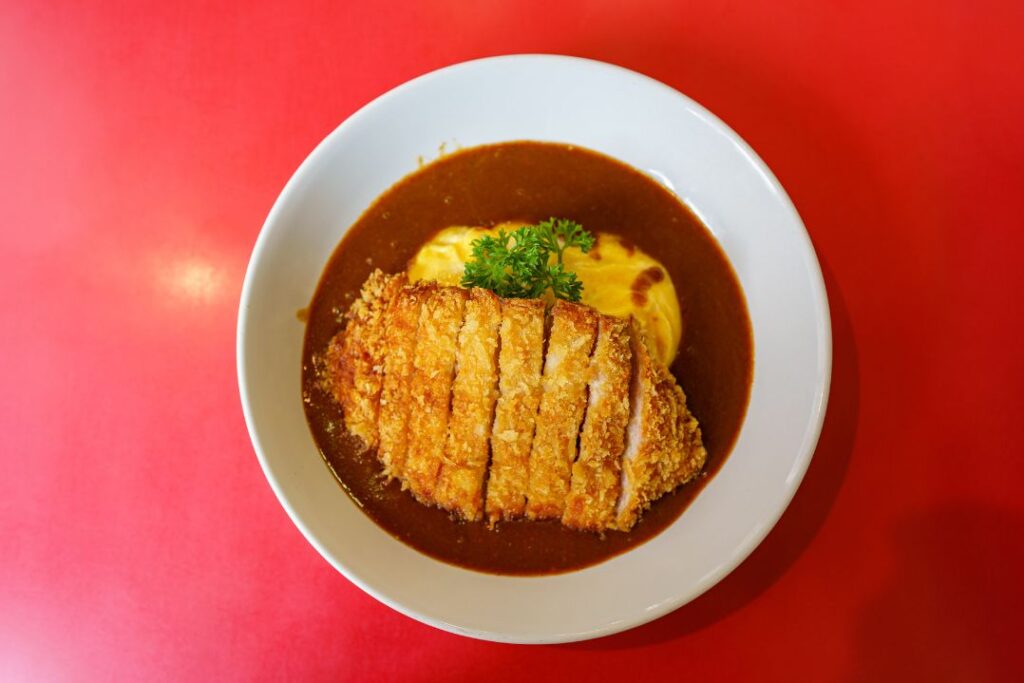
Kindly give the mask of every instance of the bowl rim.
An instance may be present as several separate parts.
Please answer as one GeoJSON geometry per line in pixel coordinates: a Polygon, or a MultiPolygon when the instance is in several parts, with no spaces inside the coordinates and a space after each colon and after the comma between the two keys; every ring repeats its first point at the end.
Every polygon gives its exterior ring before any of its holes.
{"type": "MultiPolygon", "coordinates": [[[[348,116],[318,143],[291,175],[276,199],[260,229],[247,264],[239,301],[235,349],[239,392],[245,424],[260,466],[279,503],[303,536],[331,566],[364,592],[396,611],[419,622],[456,634],[487,641],[529,644],[575,642],[607,636],[637,627],[660,618],[702,595],[743,563],[768,535],[788,508],[806,473],[817,446],[824,423],[830,391],[833,349],[830,312],[826,286],[812,241],[794,204],[774,174],[748,143],[723,121],[694,99],[657,79],[618,65],[588,58],[548,53],[524,53],[494,56],[460,62],[428,72],[404,82],[373,99],[348,116]],[[766,519],[759,532],[748,536],[730,559],[687,591],[648,608],[634,618],[621,620],[584,631],[532,638],[509,637],[500,632],[469,630],[411,609],[369,585],[324,547],[292,506],[271,468],[258,436],[249,401],[249,379],[245,368],[246,324],[253,295],[256,266],[269,240],[270,230],[308,169],[333,141],[401,93],[457,71],[487,64],[532,60],[572,63],[589,68],[617,72],[619,76],[636,79],[680,99],[725,135],[749,160],[778,197],[782,208],[797,229],[795,235],[802,245],[811,280],[817,338],[821,356],[817,371],[812,413],[805,438],[780,498],[781,502],[771,519],[766,519]]],[[[516,577],[517,580],[543,577],[516,577]]]]}

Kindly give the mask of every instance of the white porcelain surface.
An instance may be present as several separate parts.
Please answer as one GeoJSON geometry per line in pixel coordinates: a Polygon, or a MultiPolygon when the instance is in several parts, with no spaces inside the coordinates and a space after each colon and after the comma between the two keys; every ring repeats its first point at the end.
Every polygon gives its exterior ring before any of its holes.
{"type": "Polygon", "coordinates": [[[500,641],[543,643],[586,639],[620,631],[657,618],[700,595],[743,561],[771,529],[790,501],[808,466],[823,422],[831,369],[831,341],[827,300],[817,260],[797,212],[768,168],[736,134],[701,106],[671,88],[636,73],[602,63],[565,57],[531,55],[494,58],[456,65],[416,79],[380,97],[344,122],[313,151],[287,184],[261,230],[245,278],[238,321],[237,362],[244,416],[261,466],[283,506],[310,543],[347,578],[384,603],[416,619],[459,634],[500,641]],[[308,303],[328,257],[348,227],[379,194],[417,166],[417,157],[433,158],[441,144],[465,146],[519,139],[575,143],[603,152],[649,172],[675,190],[706,222],[729,256],[744,288],[755,333],[755,371],[750,408],[737,445],[724,467],[676,523],[639,548],[591,568],[556,576],[520,578],[489,575],[449,566],[421,554],[384,533],[350,501],[327,471],[307,429],[300,398],[300,365],[303,330],[294,313],[308,303]]]}

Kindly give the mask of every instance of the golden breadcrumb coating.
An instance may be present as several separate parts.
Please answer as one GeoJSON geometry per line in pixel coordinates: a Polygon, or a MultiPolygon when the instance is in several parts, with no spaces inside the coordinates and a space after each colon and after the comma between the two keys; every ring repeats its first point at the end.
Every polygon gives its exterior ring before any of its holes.
{"type": "Polygon", "coordinates": [[[591,308],[559,300],[551,310],[551,328],[542,379],[542,396],[539,408],[529,465],[529,484],[527,498],[527,516],[532,519],[561,518],[570,484],[572,465],[575,459],[580,428],[587,402],[587,373],[591,352],[597,332],[598,314],[591,308]]]}
{"type": "Polygon", "coordinates": [[[522,516],[524,512],[529,479],[529,462],[536,415],[541,393],[541,371],[543,356],[545,303],[541,300],[506,299],[501,302],[502,320],[500,331],[499,372],[499,392],[491,438],[491,464],[486,487],[485,511],[490,522],[522,516]]]}
{"type": "Polygon", "coordinates": [[[404,474],[409,488],[420,501],[429,504],[434,504],[433,493],[445,454],[452,386],[454,377],[459,334],[462,324],[467,290],[455,287],[437,287],[425,300],[421,310],[414,356],[408,429],[408,448],[404,474]]]}
{"type": "Polygon", "coordinates": [[[627,446],[622,461],[622,490],[616,510],[616,528],[626,531],[633,527],[641,514],[653,501],[691,479],[703,467],[707,454],[702,444],[699,426],[686,407],[684,394],[667,369],[652,357],[641,329],[634,319],[632,323],[632,348],[634,361],[630,420],[627,430],[627,446]]]}
{"type": "Polygon", "coordinates": [[[488,290],[475,288],[470,291],[465,306],[465,318],[458,339],[457,371],[452,390],[452,404],[445,456],[434,494],[438,506],[458,513],[465,520],[475,521],[481,519],[483,508],[483,492],[490,451],[490,440],[494,408],[498,393],[498,338],[501,321],[501,307],[499,298],[488,290]]]}
{"type": "Polygon", "coordinates": [[[432,283],[419,283],[403,288],[394,298],[388,308],[386,315],[384,342],[384,376],[380,405],[378,456],[383,465],[384,473],[390,478],[399,478],[404,483],[404,469],[407,452],[407,426],[412,398],[411,386],[417,334],[423,303],[437,287],[432,283]]]}
{"type": "Polygon", "coordinates": [[[485,290],[443,286],[431,281],[408,285],[405,274],[391,276],[375,270],[348,311],[345,328],[330,341],[325,355],[327,387],[342,407],[346,428],[369,448],[376,448],[386,477],[395,478],[422,503],[439,506],[466,520],[495,522],[520,517],[560,519],[568,528],[597,532],[631,529],[652,502],[698,475],[707,459],[699,424],[687,407],[685,394],[667,368],[652,353],[639,323],[601,315],[586,305],[556,301],[547,320],[544,300],[502,299],[485,290]]]}
{"type": "Polygon", "coordinates": [[[592,531],[602,531],[614,524],[616,504],[621,490],[620,478],[621,460],[624,451],[626,429],[630,414],[629,390],[632,367],[629,322],[608,316],[600,316],[597,340],[589,365],[589,394],[585,420],[580,437],[579,455],[572,467],[571,485],[562,519],[563,524],[573,528],[592,531]]]}
{"type": "Polygon", "coordinates": [[[377,448],[379,407],[383,376],[385,312],[389,303],[406,282],[405,274],[387,275],[377,268],[362,285],[359,299],[354,302],[346,315],[347,324],[331,341],[326,354],[328,381],[335,398],[342,407],[346,427],[354,435],[360,438],[367,448],[377,448]]]}

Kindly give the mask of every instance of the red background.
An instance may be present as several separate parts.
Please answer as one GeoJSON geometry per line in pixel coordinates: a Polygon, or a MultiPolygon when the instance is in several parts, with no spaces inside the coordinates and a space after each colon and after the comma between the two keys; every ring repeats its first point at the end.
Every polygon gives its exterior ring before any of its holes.
{"type": "Polygon", "coordinates": [[[423,2],[286,4],[50,3],[25,1],[0,7],[0,360],[0,680],[442,679],[816,680],[997,680],[1020,674],[1024,517],[1021,489],[1022,327],[1021,198],[1024,186],[1024,4],[1018,2],[621,2],[423,2]],[[584,644],[528,648],[471,641],[418,624],[373,601],[329,567],[293,528],[257,466],[242,420],[234,370],[234,332],[241,280],[256,234],[279,190],[312,147],[357,107],[411,77],[454,62],[494,54],[532,51],[574,54],[618,63],[663,80],[705,104],[751,142],[791,194],[818,248],[831,298],[835,353],[832,396],[822,439],[803,486],[780,524],[746,563],[709,593],[666,618],[624,634],[584,644]]]}

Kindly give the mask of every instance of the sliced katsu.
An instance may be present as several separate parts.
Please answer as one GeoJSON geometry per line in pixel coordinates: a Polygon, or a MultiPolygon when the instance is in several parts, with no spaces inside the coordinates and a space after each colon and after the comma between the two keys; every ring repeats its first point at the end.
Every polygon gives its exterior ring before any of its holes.
{"type": "Polygon", "coordinates": [[[502,299],[487,290],[442,286],[429,281],[408,285],[404,275],[389,276],[375,270],[348,313],[345,328],[331,340],[325,356],[330,388],[341,407],[347,428],[378,454],[386,477],[394,478],[423,504],[441,507],[463,520],[497,522],[525,517],[535,520],[556,519],[569,528],[589,531],[630,530],[650,503],[697,476],[707,459],[699,428],[675,379],[651,352],[640,323],[602,315],[587,306],[560,301],[549,307],[540,299],[502,299]]]}
{"type": "Polygon", "coordinates": [[[466,290],[454,287],[436,287],[424,300],[417,329],[410,392],[410,410],[407,420],[408,447],[404,470],[405,480],[413,494],[422,502],[429,504],[434,502],[433,495],[445,452],[459,333],[462,325],[466,290]]]}
{"type": "Polygon", "coordinates": [[[551,327],[543,371],[542,394],[530,456],[527,516],[532,519],[561,518],[570,486],[571,468],[576,458],[580,427],[587,402],[587,377],[591,353],[597,333],[598,314],[590,307],[558,300],[551,309],[551,327]]]}
{"type": "Polygon", "coordinates": [[[491,440],[491,461],[486,492],[485,511],[490,522],[519,517],[524,514],[529,483],[529,463],[538,406],[541,394],[541,373],[543,358],[545,315],[545,304],[542,300],[519,299],[504,299],[501,303],[501,314],[499,362],[499,389],[491,440]]]}
{"type": "Polygon", "coordinates": [[[600,531],[610,527],[615,520],[616,505],[621,489],[620,476],[622,455],[625,449],[626,429],[630,413],[631,344],[629,322],[608,316],[600,316],[597,339],[588,370],[588,405],[581,433],[578,458],[572,466],[570,490],[566,499],[562,522],[567,526],[581,530],[600,531]]]}
{"type": "Polygon", "coordinates": [[[389,303],[385,317],[384,345],[386,350],[383,366],[384,373],[379,414],[379,445],[378,456],[382,463],[385,475],[390,478],[397,478],[404,483],[404,471],[408,447],[408,432],[407,425],[411,412],[413,375],[416,340],[423,304],[438,287],[432,283],[418,283],[404,288],[389,303]]]}
{"type": "Polygon", "coordinates": [[[484,485],[490,451],[491,428],[498,391],[498,352],[499,330],[502,319],[500,299],[489,290],[475,288],[470,290],[465,305],[465,318],[458,338],[457,371],[454,380],[446,446],[434,497],[440,507],[453,511],[466,520],[474,521],[482,518],[484,485]]]}
{"type": "Polygon", "coordinates": [[[349,431],[360,439],[367,448],[377,448],[379,441],[378,433],[379,411],[385,354],[385,314],[389,304],[406,283],[406,274],[387,275],[376,269],[363,285],[359,297],[347,311],[345,329],[332,339],[325,354],[332,394],[342,407],[345,423],[349,431]]]}
{"type": "Polygon", "coordinates": [[[626,434],[626,449],[622,459],[621,490],[616,509],[615,527],[621,530],[631,529],[639,516],[653,501],[694,477],[704,465],[707,454],[702,444],[699,426],[686,407],[685,395],[666,368],[653,359],[644,334],[635,319],[632,323],[631,340],[633,363],[630,416],[626,434]]]}

